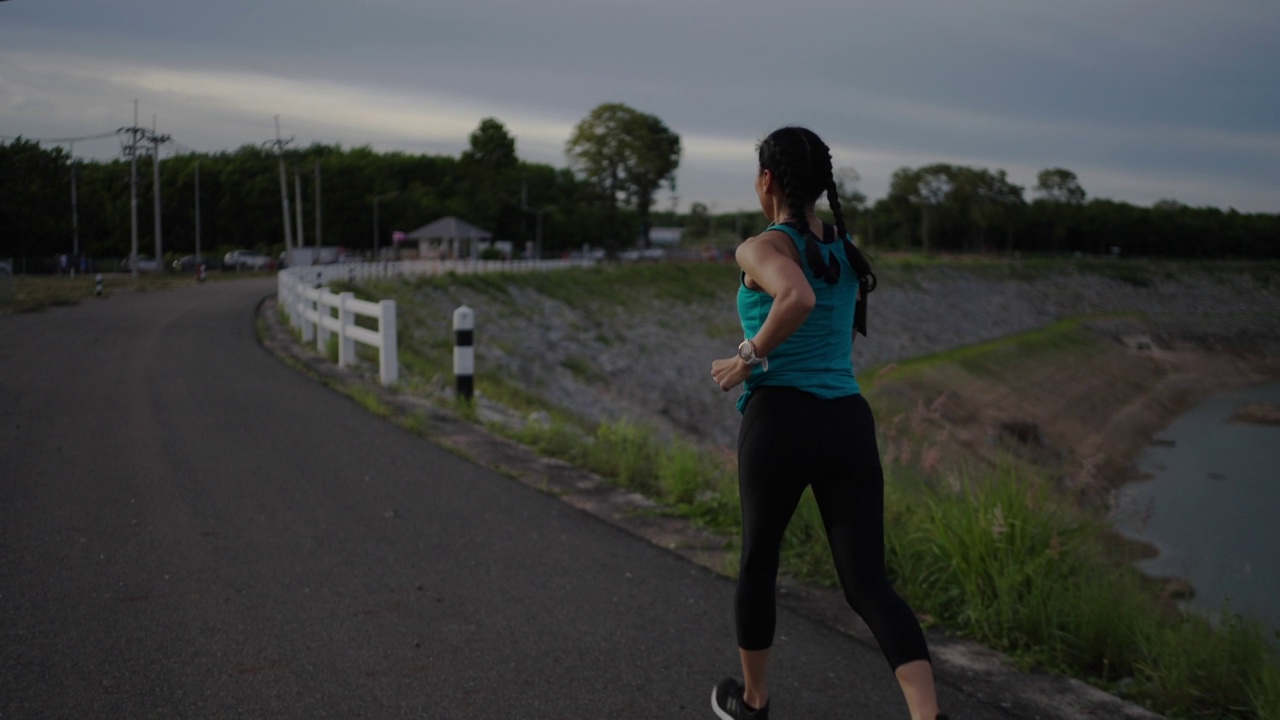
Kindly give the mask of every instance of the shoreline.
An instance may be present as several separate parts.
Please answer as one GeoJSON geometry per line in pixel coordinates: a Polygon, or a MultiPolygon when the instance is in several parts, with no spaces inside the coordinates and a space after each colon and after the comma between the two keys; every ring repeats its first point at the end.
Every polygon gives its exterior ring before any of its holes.
{"type": "Polygon", "coordinates": [[[1150,475],[1137,469],[1137,461],[1145,448],[1160,441],[1159,435],[1179,417],[1214,395],[1280,380],[1280,357],[1271,355],[1262,347],[1201,348],[1186,340],[1153,338],[1149,348],[1142,348],[1145,336],[1128,336],[1123,339],[1138,352],[1148,353],[1151,358],[1165,366],[1167,373],[1152,392],[1140,394],[1122,407],[1084,446],[1085,451],[1093,450],[1102,454],[1106,471],[1097,477],[1098,485],[1090,490],[1095,494],[1099,491],[1108,493],[1126,484],[1151,479],[1150,475]]]}
{"type": "MultiPolygon", "coordinates": [[[[1189,409],[1215,394],[1280,380],[1280,341],[1269,339],[1253,342],[1212,342],[1196,336],[1161,333],[1147,321],[1124,319],[1081,322],[1079,331],[1061,330],[1049,350],[1013,346],[986,351],[982,357],[951,361],[902,377],[894,366],[881,369],[870,392],[888,397],[917,429],[919,443],[951,444],[951,458],[994,463],[999,452],[1010,453],[1059,477],[1062,487],[1086,506],[1105,504],[1112,492],[1124,485],[1149,478],[1135,465],[1143,450],[1159,440],[1159,434],[1189,409]],[[931,423],[935,430],[933,439],[918,427],[931,423]]],[[[894,436],[891,428],[882,455],[895,459],[894,436]]],[[[901,420],[891,413],[882,420],[889,426],[901,420]]]]}

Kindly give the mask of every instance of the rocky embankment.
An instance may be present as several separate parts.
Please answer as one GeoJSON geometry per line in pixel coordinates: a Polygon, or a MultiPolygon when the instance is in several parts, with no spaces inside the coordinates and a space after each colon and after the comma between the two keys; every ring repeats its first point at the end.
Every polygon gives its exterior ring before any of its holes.
{"type": "MultiPolygon", "coordinates": [[[[477,373],[500,373],[549,402],[593,420],[611,420],[626,416],[709,443],[732,447],[737,430],[736,393],[724,394],[709,378],[711,360],[731,354],[739,340],[732,272],[727,272],[723,297],[716,301],[686,302],[655,296],[642,287],[626,288],[632,300],[627,307],[581,307],[560,302],[516,283],[502,293],[464,287],[419,286],[401,311],[401,341],[405,346],[438,347],[451,335],[449,322],[453,309],[464,303],[476,310],[477,373]]],[[[1078,270],[1065,261],[1060,272],[1019,279],[1016,265],[997,273],[967,270],[962,267],[883,268],[879,289],[870,297],[869,336],[855,342],[855,368],[866,369],[1040,328],[1065,317],[1114,313],[1139,313],[1143,330],[1159,343],[1189,343],[1204,349],[1249,350],[1280,358],[1280,288],[1242,272],[1200,272],[1184,267],[1169,275],[1123,280],[1107,274],[1078,270]]],[[[1098,324],[1119,333],[1125,320],[1098,324]]]]}

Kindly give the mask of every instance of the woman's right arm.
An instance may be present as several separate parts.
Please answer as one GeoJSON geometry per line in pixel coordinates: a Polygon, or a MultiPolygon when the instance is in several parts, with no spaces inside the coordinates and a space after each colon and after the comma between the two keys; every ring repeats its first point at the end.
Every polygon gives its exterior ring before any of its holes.
{"type": "Polygon", "coordinates": [[[766,356],[782,343],[804,323],[815,302],[813,290],[794,254],[795,250],[787,236],[783,232],[773,231],[750,239],[739,246],[736,252],[737,262],[747,276],[773,297],[773,303],[768,316],[753,341],[760,356],[766,356]]]}

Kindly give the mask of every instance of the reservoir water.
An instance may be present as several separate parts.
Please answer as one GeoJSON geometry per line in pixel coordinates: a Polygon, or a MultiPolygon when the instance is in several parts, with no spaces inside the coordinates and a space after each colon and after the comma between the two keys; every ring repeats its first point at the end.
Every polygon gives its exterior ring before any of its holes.
{"type": "Polygon", "coordinates": [[[1177,419],[1138,457],[1138,468],[1153,479],[1131,483],[1118,490],[1115,515],[1116,525],[1123,533],[1158,547],[1158,556],[1139,564],[1142,571],[1155,576],[1178,576],[1190,580],[1197,592],[1187,606],[1215,618],[1225,608],[1263,623],[1272,632],[1280,632],[1280,427],[1229,421],[1240,406],[1257,402],[1280,403],[1280,383],[1271,383],[1212,396],[1177,419]]]}

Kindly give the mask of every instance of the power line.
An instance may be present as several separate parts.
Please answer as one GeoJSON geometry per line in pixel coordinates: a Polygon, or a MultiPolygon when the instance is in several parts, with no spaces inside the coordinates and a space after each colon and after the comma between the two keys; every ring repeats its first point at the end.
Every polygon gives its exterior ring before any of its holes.
{"type": "MultiPolygon", "coordinates": [[[[0,140],[26,140],[36,142],[52,144],[73,144],[77,142],[109,138],[123,134],[128,135],[134,130],[129,127],[125,127],[113,131],[92,135],[72,137],[46,138],[38,138],[21,135],[0,135],[0,140]]],[[[181,154],[198,154],[200,151],[185,145],[173,139],[172,135],[159,135],[160,143],[172,146],[175,151],[181,154]]],[[[138,142],[151,141],[150,135],[145,136],[140,132],[138,142]]],[[[126,145],[126,157],[129,152],[128,148],[135,144],[130,140],[126,145]]],[[[139,131],[145,131],[144,127],[139,131]]]]}
{"type": "Polygon", "coordinates": [[[174,150],[181,154],[197,154],[201,152],[189,147],[177,141],[172,139],[172,136],[168,136],[169,139],[167,144],[172,145],[174,150]]]}
{"type": "Polygon", "coordinates": [[[59,145],[64,142],[78,142],[84,140],[102,140],[102,138],[120,135],[119,129],[114,129],[114,131],[101,133],[101,135],[88,135],[81,137],[29,137],[22,135],[0,135],[5,140],[31,140],[37,142],[50,142],[59,145]]]}

